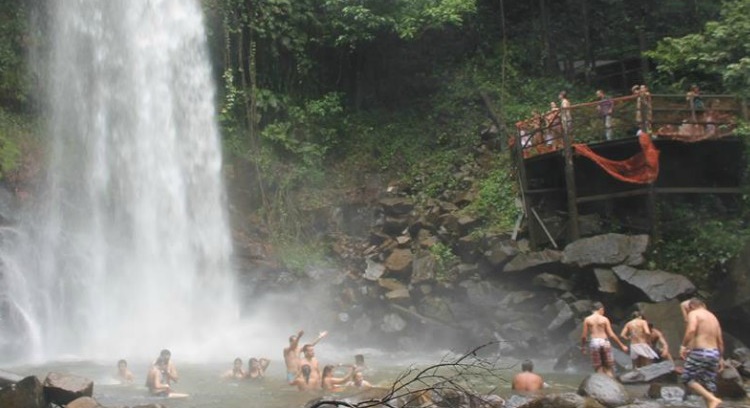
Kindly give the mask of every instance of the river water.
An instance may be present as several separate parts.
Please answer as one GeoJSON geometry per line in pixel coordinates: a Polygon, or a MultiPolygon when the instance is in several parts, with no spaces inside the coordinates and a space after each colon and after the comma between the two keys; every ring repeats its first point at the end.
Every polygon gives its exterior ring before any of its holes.
{"type": "MultiPolygon", "coordinates": [[[[5,369],[24,375],[36,375],[43,379],[49,371],[73,373],[91,379],[95,382],[94,397],[105,406],[131,406],[150,403],[160,403],[174,408],[202,407],[245,408],[249,407],[268,408],[290,408],[303,406],[306,402],[320,395],[300,392],[285,383],[283,362],[280,358],[273,360],[263,380],[238,382],[222,380],[219,375],[231,368],[232,359],[219,363],[180,363],[178,356],[173,356],[180,375],[180,380],[174,387],[175,392],[186,393],[191,396],[181,399],[167,399],[149,396],[143,384],[148,366],[148,361],[129,362],[136,379],[135,385],[120,385],[114,380],[115,362],[104,363],[88,361],[72,361],[51,363],[38,366],[26,366],[10,367],[5,369]]],[[[411,367],[422,367],[442,361],[446,356],[439,353],[420,356],[410,354],[388,354],[373,350],[353,350],[352,353],[364,353],[367,365],[366,379],[377,387],[390,387],[395,379],[411,367]]],[[[471,384],[477,392],[497,394],[506,398],[511,395],[509,380],[518,369],[515,361],[499,361],[494,376],[487,375],[471,384]]],[[[540,362],[538,369],[549,385],[548,392],[563,392],[574,391],[586,373],[564,374],[548,372],[548,363],[540,362]]],[[[348,352],[341,353],[330,348],[320,347],[321,364],[341,362],[353,364],[353,358],[347,359],[348,352]],[[335,358],[325,358],[329,351],[335,358]]],[[[242,358],[245,365],[248,359],[242,358]]]]}

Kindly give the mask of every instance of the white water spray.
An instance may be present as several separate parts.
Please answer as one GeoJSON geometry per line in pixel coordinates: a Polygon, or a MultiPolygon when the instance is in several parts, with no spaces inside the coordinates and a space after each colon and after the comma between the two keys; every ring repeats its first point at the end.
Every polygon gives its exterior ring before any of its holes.
{"type": "Polygon", "coordinates": [[[0,335],[0,346],[15,341],[32,359],[43,360],[68,355],[95,358],[118,356],[155,357],[161,348],[170,348],[183,359],[216,357],[227,330],[237,324],[239,314],[230,262],[231,244],[221,177],[221,149],[214,109],[215,88],[212,82],[202,15],[198,0],[58,0],[50,3],[52,20],[49,72],[50,141],[49,174],[46,187],[33,198],[38,207],[20,229],[23,236],[11,256],[3,256],[5,289],[0,286],[7,315],[12,317],[0,335]]]}

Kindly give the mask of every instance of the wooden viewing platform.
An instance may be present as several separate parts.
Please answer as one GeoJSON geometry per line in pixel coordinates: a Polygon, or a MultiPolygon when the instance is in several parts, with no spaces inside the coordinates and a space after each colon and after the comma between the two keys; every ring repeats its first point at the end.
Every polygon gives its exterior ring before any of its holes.
{"type": "Polygon", "coordinates": [[[574,105],[567,110],[553,109],[516,123],[516,138],[511,142],[518,171],[520,191],[527,221],[529,238],[534,246],[549,241],[556,247],[559,240],[573,241],[581,236],[580,217],[586,214],[612,214],[616,206],[639,207],[647,213],[648,225],[641,229],[658,234],[657,203],[658,195],[683,194],[742,194],[740,186],[745,167],[745,148],[742,140],[734,134],[738,119],[748,119],[747,102],[733,95],[700,95],[701,103],[696,107],[683,95],[642,94],[610,99],[614,107],[607,130],[604,117],[598,112],[599,102],[574,105]],[[541,213],[564,218],[564,226],[555,230],[546,224],[541,213]]]}

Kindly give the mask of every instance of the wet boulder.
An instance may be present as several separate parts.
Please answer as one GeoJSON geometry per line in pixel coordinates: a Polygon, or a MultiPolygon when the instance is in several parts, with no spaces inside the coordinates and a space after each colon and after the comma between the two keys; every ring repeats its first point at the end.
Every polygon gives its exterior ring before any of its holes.
{"type": "Polygon", "coordinates": [[[573,289],[573,285],[571,281],[554,274],[548,273],[541,273],[532,279],[532,284],[536,286],[541,287],[559,290],[563,292],[567,292],[573,289]]]}
{"type": "Polygon", "coordinates": [[[484,255],[489,264],[496,267],[501,265],[510,260],[513,256],[517,255],[519,251],[517,243],[512,240],[506,239],[504,240],[497,240],[489,246],[489,247],[484,253],[484,255]]]}
{"type": "Polygon", "coordinates": [[[622,265],[612,268],[613,271],[621,281],[625,282],[637,288],[652,302],[661,302],[677,298],[679,296],[687,295],[695,292],[696,288],[686,277],[677,274],[661,271],[655,271],[641,270],[625,265],[622,265]]]}
{"type": "Polygon", "coordinates": [[[540,396],[525,404],[520,406],[520,408],[602,408],[602,404],[592,398],[588,398],[574,393],[561,393],[559,394],[552,394],[540,396]]]}
{"type": "Polygon", "coordinates": [[[685,397],[685,390],[681,386],[673,385],[666,385],[659,383],[652,383],[647,392],[648,396],[653,399],[660,399],[670,403],[678,403],[683,401],[685,397]]]}
{"type": "Polygon", "coordinates": [[[546,267],[553,265],[559,265],[559,263],[562,258],[562,253],[556,250],[546,249],[546,250],[535,252],[524,252],[517,255],[504,266],[503,271],[507,273],[520,272],[532,268],[545,266],[546,267]]]}
{"type": "Polygon", "coordinates": [[[417,258],[413,261],[412,270],[411,283],[415,284],[432,281],[435,279],[435,271],[437,267],[437,258],[431,253],[427,252],[427,253],[417,258]]]}
{"type": "Polygon", "coordinates": [[[23,379],[23,377],[13,373],[1,370],[0,371],[0,388],[17,383],[23,379]]]}
{"type": "Polygon", "coordinates": [[[671,361],[663,361],[661,362],[647,365],[623,374],[619,378],[622,383],[638,383],[649,382],[667,376],[674,375],[675,364],[671,361]]]}
{"type": "Polygon", "coordinates": [[[4,386],[0,391],[0,407],[7,408],[44,408],[48,406],[47,402],[44,395],[44,390],[42,384],[36,376],[29,376],[13,384],[4,386]]]}
{"type": "Polygon", "coordinates": [[[643,254],[646,250],[649,242],[649,235],[637,235],[633,236],[627,235],[610,233],[577,240],[567,245],[563,252],[562,263],[583,267],[591,265],[618,265],[622,264],[636,266],[644,262],[643,254]]]}
{"type": "Polygon", "coordinates": [[[507,399],[505,404],[505,408],[518,408],[534,400],[534,397],[529,395],[525,395],[513,394],[507,399]]]}
{"type": "Polygon", "coordinates": [[[96,400],[90,397],[80,397],[68,404],[65,408],[103,408],[103,406],[99,404],[96,400]]]}
{"type": "Polygon", "coordinates": [[[725,366],[716,378],[717,390],[716,395],[721,398],[740,399],[747,397],[747,394],[744,388],[742,377],[736,368],[729,366],[725,366]]]}
{"type": "Polygon", "coordinates": [[[44,382],[44,392],[46,397],[49,402],[60,405],[66,405],[78,398],[86,396],[92,397],[94,382],[84,377],[63,373],[50,372],[47,376],[44,382]]]}
{"type": "Polygon", "coordinates": [[[620,408],[662,408],[663,406],[662,404],[656,401],[637,401],[630,404],[619,407],[620,408]]]}
{"type": "Polygon", "coordinates": [[[613,408],[629,404],[632,400],[625,389],[623,385],[612,378],[603,374],[595,373],[588,376],[583,380],[578,389],[578,394],[584,396],[590,397],[606,407],[613,408]]]}

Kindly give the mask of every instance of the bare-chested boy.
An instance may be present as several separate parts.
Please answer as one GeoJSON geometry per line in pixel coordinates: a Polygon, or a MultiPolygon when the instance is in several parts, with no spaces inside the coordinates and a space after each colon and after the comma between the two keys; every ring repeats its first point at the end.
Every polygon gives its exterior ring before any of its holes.
{"type": "Polygon", "coordinates": [[[533,362],[530,360],[525,360],[522,364],[522,372],[515,375],[512,381],[512,390],[519,392],[535,392],[541,390],[544,386],[544,382],[541,376],[533,372],[533,362]]]}
{"type": "Polygon", "coordinates": [[[604,316],[604,305],[600,302],[593,303],[593,313],[584,320],[581,342],[582,351],[585,355],[587,349],[591,352],[592,364],[596,372],[606,374],[614,378],[614,360],[609,339],[613,339],[625,353],[629,348],[623,344],[612,330],[609,319],[604,316]],[[585,347],[590,334],[589,348],[585,347]]]}
{"type": "Polygon", "coordinates": [[[722,366],[722,357],[724,347],[721,328],[717,318],[709,311],[701,300],[693,298],[680,304],[687,324],[684,338],[680,350],[680,355],[685,361],[682,381],[691,389],[703,397],[708,408],[716,408],[722,401],[713,394],[716,390],[716,377],[722,366]]]}
{"type": "MultiPolygon", "coordinates": [[[[289,346],[283,349],[283,353],[287,371],[287,381],[290,385],[294,385],[295,378],[300,374],[300,365],[301,361],[300,357],[301,349],[300,351],[299,341],[305,332],[301,330],[295,335],[289,337],[289,346]]],[[[327,335],[327,331],[324,331],[310,344],[314,346],[316,344],[327,335]]]]}
{"type": "Polygon", "coordinates": [[[643,319],[642,315],[638,310],[632,313],[632,319],[623,328],[619,337],[626,339],[630,338],[630,357],[633,362],[633,367],[637,368],[645,366],[649,364],[654,360],[659,358],[658,354],[649,346],[651,332],[648,326],[648,322],[643,319]]]}

